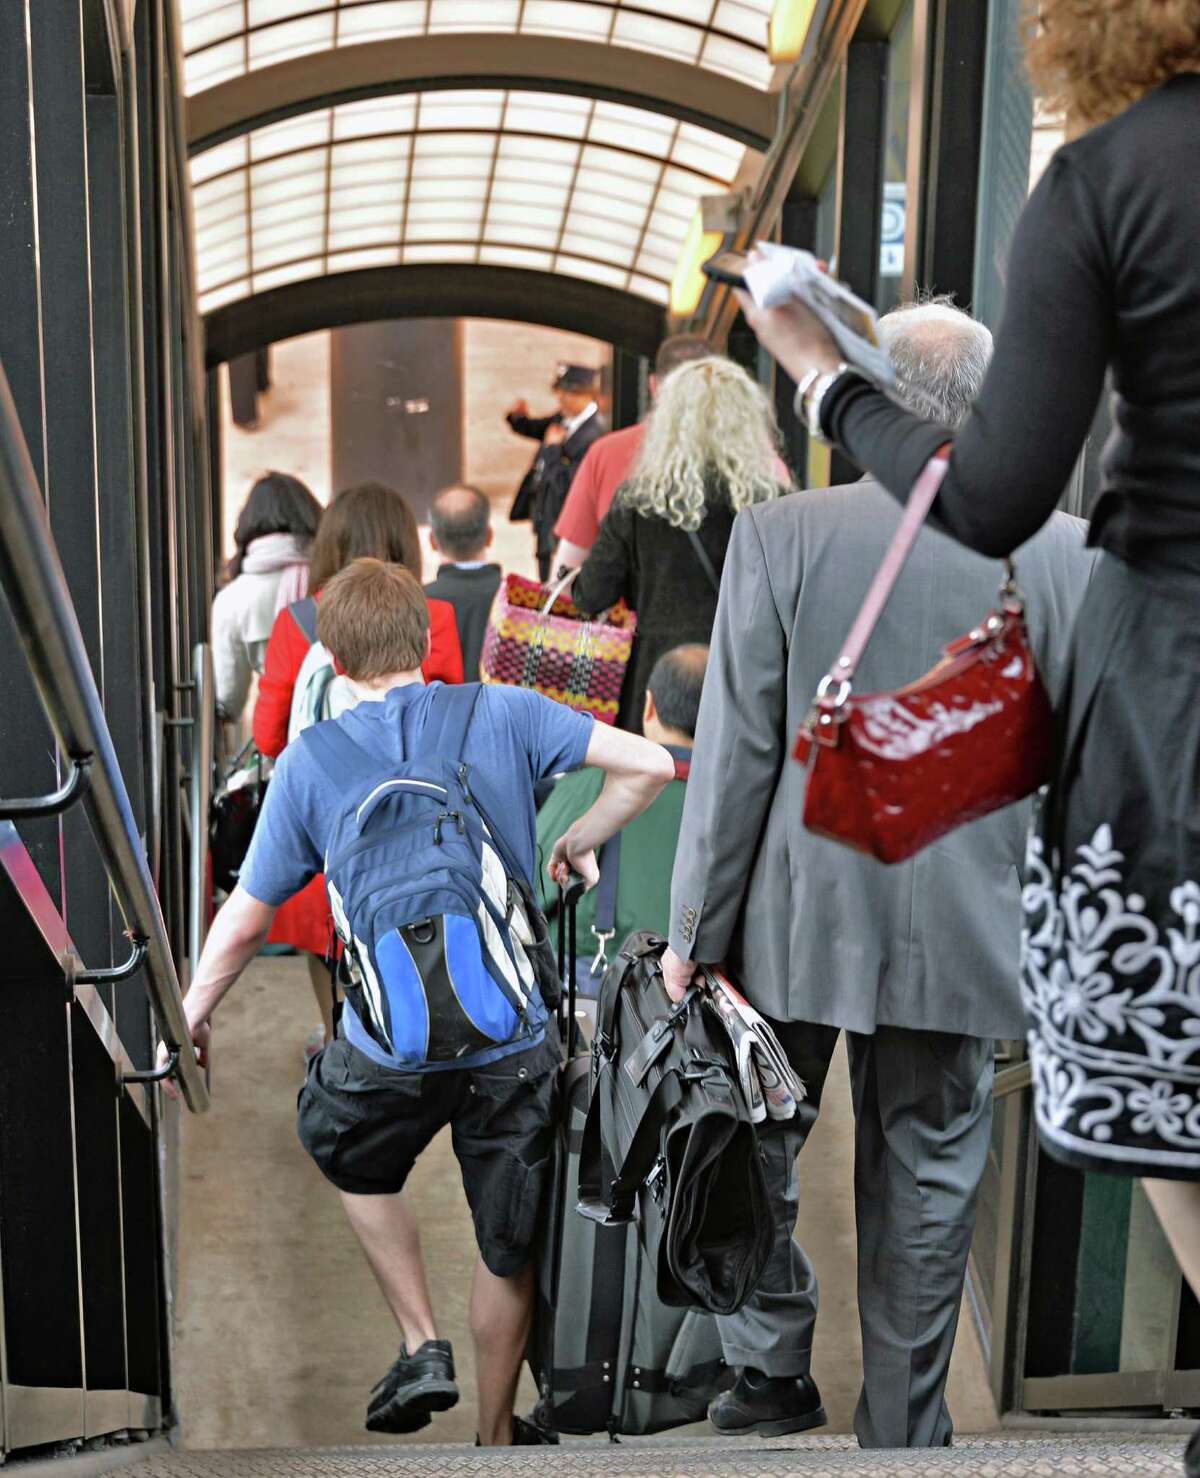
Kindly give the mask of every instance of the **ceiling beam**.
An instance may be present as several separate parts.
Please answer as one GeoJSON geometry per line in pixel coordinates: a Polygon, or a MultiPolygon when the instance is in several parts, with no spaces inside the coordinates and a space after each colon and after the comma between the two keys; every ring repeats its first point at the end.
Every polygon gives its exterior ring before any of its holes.
{"type": "Polygon", "coordinates": [[[245,131],[338,102],[413,91],[471,87],[497,87],[574,93],[651,109],[725,134],[759,150],[766,150],[775,131],[777,96],[704,68],[647,52],[573,38],[468,33],[435,35],[346,46],[296,58],[240,76],[197,93],[187,100],[188,153],[195,153],[245,131]]]}
{"type": "Polygon", "coordinates": [[[588,335],[638,355],[653,357],[665,331],[664,309],[645,299],[610,287],[559,274],[504,267],[453,264],[377,268],[321,276],[234,301],[209,313],[205,319],[207,368],[275,342],[317,330],[385,319],[441,317],[485,317],[532,323],[588,335]]]}

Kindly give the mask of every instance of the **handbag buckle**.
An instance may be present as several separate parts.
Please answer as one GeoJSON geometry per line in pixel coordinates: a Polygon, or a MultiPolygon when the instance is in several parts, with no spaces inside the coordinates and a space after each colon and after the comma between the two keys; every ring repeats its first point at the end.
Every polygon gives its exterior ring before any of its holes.
{"type": "Polygon", "coordinates": [[[818,686],[812,705],[802,727],[813,742],[834,748],[838,742],[838,727],[847,716],[852,687],[849,679],[836,679],[832,673],[826,673],[818,686]]]}

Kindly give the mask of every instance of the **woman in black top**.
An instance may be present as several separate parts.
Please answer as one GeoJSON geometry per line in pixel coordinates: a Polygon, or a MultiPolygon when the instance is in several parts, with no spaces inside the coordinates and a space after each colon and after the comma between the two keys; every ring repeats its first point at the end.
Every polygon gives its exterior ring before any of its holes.
{"type": "Polygon", "coordinates": [[[657,658],[678,645],[709,642],[715,617],[719,582],[734,519],[739,509],[780,495],[773,412],[762,391],[742,369],[727,359],[712,357],[685,363],[662,383],[632,477],[619,490],[570,594],[584,612],[599,613],[623,597],[637,614],[638,626],[617,720],[619,726],[640,734],[647,680],[657,658]]]}
{"type": "Polygon", "coordinates": [[[832,341],[802,306],[747,314],[760,338],[798,381],[814,370],[805,408],[826,435],[903,500],[929,455],[952,438],[953,451],[934,514],[943,529],[982,554],[1006,555],[1036,530],[1054,509],[1085,439],[1108,371],[1112,376],[1115,431],[1105,451],[1103,488],[1089,537],[1103,552],[1074,630],[1071,684],[1061,700],[1058,772],[1030,846],[1023,979],[1041,1139],[1050,1154],[1079,1166],[1159,1178],[1147,1186],[1194,1288],[1200,1287],[1200,74],[1200,9],[1193,0],[1109,0],[1076,24],[1077,5],[1043,0],[1032,60],[1043,90],[1065,105],[1077,136],[1057,153],[1026,207],[1011,250],[1005,314],[992,367],[970,420],[956,433],[913,417],[852,373],[839,373],[832,341]]]}

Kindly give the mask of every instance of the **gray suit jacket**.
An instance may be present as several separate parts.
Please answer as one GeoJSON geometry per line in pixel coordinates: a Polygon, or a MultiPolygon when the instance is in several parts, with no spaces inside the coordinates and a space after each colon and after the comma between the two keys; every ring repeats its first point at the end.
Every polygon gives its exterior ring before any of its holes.
{"type": "MultiPolygon", "coordinates": [[[[724,573],[673,877],[671,944],[683,958],[727,962],[752,1004],[775,1019],[810,1021],[870,1034],[878,1024],[1007,1038],[1024,1035],[1017,973],[1021,916],[1019,872],[1032,803],[1027,801],[959,829],[904,864],[886,866],[804,829],[802,817],[806,770],[789,756],[794,737],[855,616],[901,515],[897,503],[866,480],[848,487],[798,493],[745,511],[736,520],[724,573]]],[[[862,692],[898,687],[927,671],[947,642],[969,630],[995,603],[1001,567],[928,528],[922,532],[861,663],[855,686],[862,692]]],[[[1015,557],[1034,650],[1052,696],[1061,678],[1069,632],[1093,565],[1082,521],[1057,514],[1015,557]]]]}

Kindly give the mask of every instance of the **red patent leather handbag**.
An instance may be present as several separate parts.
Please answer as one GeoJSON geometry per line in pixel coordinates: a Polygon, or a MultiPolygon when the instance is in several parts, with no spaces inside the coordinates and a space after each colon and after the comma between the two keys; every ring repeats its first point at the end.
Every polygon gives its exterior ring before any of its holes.
{"type": "Polygon", "coordinates": [[[1053,714],[1028,642],[1022,601],[1010,562],[1006,562],[999,606],[968,634],[947,645],[941,660],[919,680],[897,691],[854,695],[853,675],[946,472],[948,449],[944,447],[926,466],[913,489],[901,523],[835,666],[823,678],[796,742],[794,758],[810,766],[804,805],[806,827],[890,863],[905,860],[949,831],[1027,796],[1050,777],[1053,755],[1053,714]]]}

